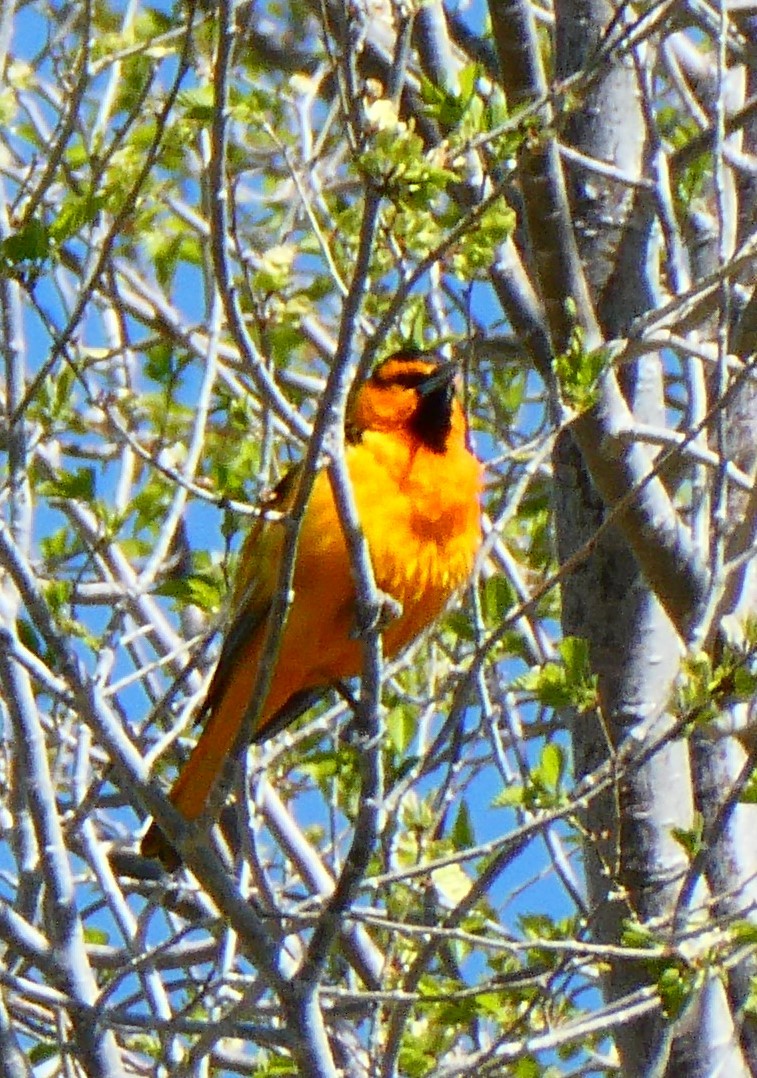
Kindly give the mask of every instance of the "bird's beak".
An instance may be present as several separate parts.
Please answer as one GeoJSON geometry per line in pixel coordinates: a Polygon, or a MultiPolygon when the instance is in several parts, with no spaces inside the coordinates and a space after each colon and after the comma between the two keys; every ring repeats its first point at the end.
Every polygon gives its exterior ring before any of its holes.
{"type": "Polygon", "coordinates": [[[452,360],[441,364],[417,386],[417,392],[422,396],[426,396],[444,387],[450,386],[453,382],[459,370],[459,366],[456,360],[452,360]]]}

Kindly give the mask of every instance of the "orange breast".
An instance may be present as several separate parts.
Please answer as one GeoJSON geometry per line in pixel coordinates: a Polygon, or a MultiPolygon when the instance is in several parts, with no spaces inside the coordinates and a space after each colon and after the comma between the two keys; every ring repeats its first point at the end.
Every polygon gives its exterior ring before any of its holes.
{"type": "MultiPolygon", "coordinates": [[[[479,501],[481,466],[463,447],[450,460],[446,454],[443,467],[451,482],[439,484],[440,458],[430,450],[366,431],[360,444],[347,449],[347,461],[359,516],[368,543],[377,587],[400,602],[403,613],[384,630],[384,650],[388,658],[397,654],[437,617],[451,595],[469,576],[481,537],[479,501]]],[[[359,674],[362,666],[362,648],[355,636],[355,598],[348,552],[333,500],[327,474],[317,478],[302,526],[294,583],[294,601],[285,632],[276,675],[277,689],[293,691],[359,674]]],[[[265,709],[273,710],[281,694],[278,690],[265,709]]]]}

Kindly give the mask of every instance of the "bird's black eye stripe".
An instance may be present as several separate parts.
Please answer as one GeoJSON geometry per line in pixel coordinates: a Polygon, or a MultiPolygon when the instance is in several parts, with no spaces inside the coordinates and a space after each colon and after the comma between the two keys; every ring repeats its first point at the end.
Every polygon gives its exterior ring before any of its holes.
{"type": "Polygon", "coordinates": [[[389,387],[416,388],[424,382],[439,365],[440,361],[436,353],[409,347],[388,357],[374,369],[371,378],[374,385],[389,387]]]}
{"type": "Polygon", "coordinates": [[[417,387],[429,377],[429,373],[413,372],[406,372],[408,373],[395,374],[386,380],[385,384],[390,385],[398,385],[405,388],[413,388],[417,387]]]}

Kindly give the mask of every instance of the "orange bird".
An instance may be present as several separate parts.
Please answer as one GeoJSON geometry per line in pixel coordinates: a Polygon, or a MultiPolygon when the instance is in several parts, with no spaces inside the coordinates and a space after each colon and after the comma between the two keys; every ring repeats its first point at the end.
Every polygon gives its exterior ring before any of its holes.
{"type": "MultiPolygon", "coordinates": [[[[456,366],[431,354],[407,348],[383,361],[353,396],[346,425],[346,463],[361,524],[367,541],[377,587],[400,603],[401,613],[383,629],[383,654],[391,658],[403,650],[439,615],[454,592],[468,579],[481,538],[480,507],[482,468],[468,448],[466,419],[455,393],[456,366]]],[[[270,684],[251,739],[260,743],[298,717],[329,685],[362,672],[362,647],[356,636],[356,601],[349,556],[327,472],[317,474],[302,518],[293,579],[293,597],[270,684]]],[[[273,520],[259,519],[241,549],[238,577],[231,598],[231,619],[217,667],[200,713],[206,724],[169,797],[188,821],[206,814],[209,795],[234,746],[255,686],[268,617],[277,584],[284,543],[284,528],[273,520]]],[[[141,842],[142,854],[160,859],[168,869],[178,866],[179,858],[154,822],[141,842]]],[[[278,486],[265,506],[286,514],[296,495],[302,467],[294,466],[278,486]]]]}

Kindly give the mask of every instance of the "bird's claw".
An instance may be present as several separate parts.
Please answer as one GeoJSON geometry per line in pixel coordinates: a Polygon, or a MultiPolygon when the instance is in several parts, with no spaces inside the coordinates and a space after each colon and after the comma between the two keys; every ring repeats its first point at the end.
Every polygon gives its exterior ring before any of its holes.
{"type": "Polygon", "coordinates": [[[362,604],[356,615],[356,623],[350,635],[354,640],[363,638],[373,631],[382,631],[393,621],[400,617],[403,609],[401,604],[393,596],[379,591],[376,603],[369,606],[362,604]]]}

